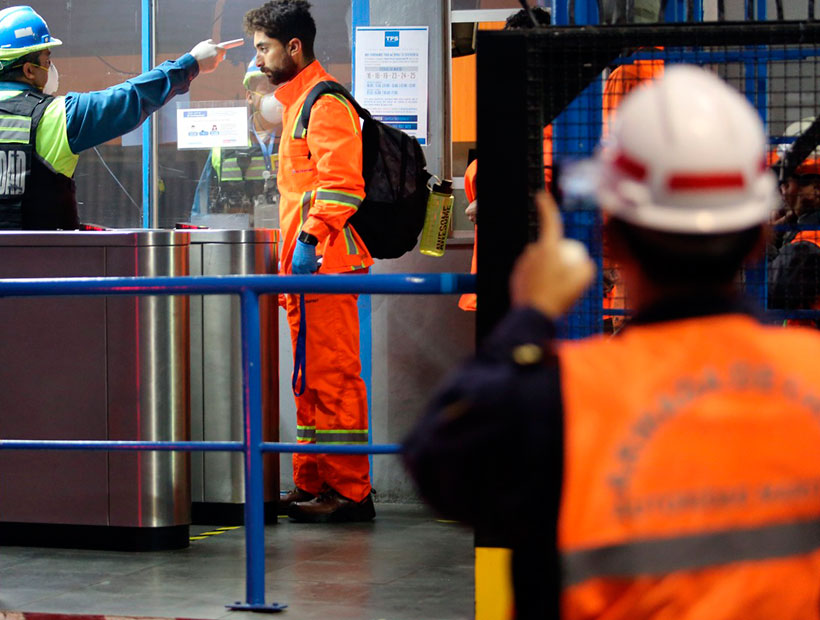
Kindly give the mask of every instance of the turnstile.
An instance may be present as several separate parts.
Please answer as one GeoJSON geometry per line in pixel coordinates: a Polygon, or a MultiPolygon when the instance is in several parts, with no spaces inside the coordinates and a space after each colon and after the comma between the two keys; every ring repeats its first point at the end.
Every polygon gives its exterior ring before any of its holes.
{"type": "MultiPolygon", "coordinates": [[[[189,436],[189,331],[188,297],[180,296],[98,297],[73,297],[0,299],[0,437],[22,439],[126,440],[187,440],[189,436]]],[[[140,550],[187,547],[190,518],[190,455],[184,452],[114,452],[0,451],[0,544],[11,544],[140,550]]],[[[0,232],[0,278],[188,275],[189,235],[159,230],[97,232],[0,232]]]]}
{"type": "MultiPolygon", "coordinates": [[[[243,439],[243,407],[240,304],[237,296],[206,295],[190,297],[191,335],[191,431],[193,440],[220,441],[243,439]]],[[[190,270],[192,275],[237,275],[277,273],[278,230],[268,229],[222,230],[190,230],[190,270]]],[[[243,455],[238,453],[209,452],[192,454],[192,515],[194,523],[232,525],[244,523],[244,474],[243,455]]],[[[259,300],[260,312],[263,437],[265,441],[278,441],[278,304],[276,295],[262,295],[259,300]]],[[[275,508],[279,493],[279,455],[265,454],[264,462],[266,517],[273,524],[276,519],[275,508]]]]}

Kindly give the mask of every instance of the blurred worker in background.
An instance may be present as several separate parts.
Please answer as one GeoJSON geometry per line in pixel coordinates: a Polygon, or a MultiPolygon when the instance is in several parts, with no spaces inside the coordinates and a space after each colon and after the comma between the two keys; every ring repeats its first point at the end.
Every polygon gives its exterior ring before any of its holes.
{"type": "MultiPolygon", "coordinates": [[[[348,101],[334,93],[320,97],[312,107],[308,127],[302,127],[299,114],[309,91],[322,80],[334,80],[314,58],[315,23],[305,0],[273,0],[245,14],[245,29],[253,36],[258,66],[277,89],[274,96],[284,105],[284,128],[279,150],[278,184],[280,192],[281,272],[285,274],[321,274],[366,273],[373,261],[360,236],[347,221],[365,196],[362,172],[362,138],[358,113],[348,101]]],[[[322,295],[287,295],[286,306],[294,353],[294,389],[297,413],[297,441],[308,444],[368,444],[367,390],[361,375],[357,294],[322,295]]],[[[282,498],[280,505],[293,520],[302,522],[367,521],[375,516],[369,479],[369,463],[367,455],[293,454],[295,489],[282,498]]]]}
{"type": "MultiPolygon", "coordinates": [[[[780,144],[775,150],[770,151],[769,163],[780,175],[784,175],[780,182],[780,191],[782,199],[780,206],[773,214],[771,224],[777,226],[791,226],[797,223],[796,209],[799,208],[804,213],[812,209],[806,209],[806,204],[798,205],[798,201],[802,203],[814,201],[813,192],[801,191],[801,187],[807,187],[820,170],[820,149],[816,149],[791,172],[786,170],[786,159],[793,146],[780,144]]],[[[789,124],[784,133],[784,137],[796,139],[809,129],[815,120],[815,117],[807,117],[789,124]]],[[[778,246],[782,243],[782,235],[780,235],[778,246]]]]}
{"type": "MultiPolygon", "coordinates": [[[[662,76],[665,64],[662,58],[636,59],[629,63],[616,66],[611,69],[605,81],[602,99],[602,136],[606,137],[614,121],[620,103],[629,93],[642,83],[662,76]]],[[[609,23],[651,23],[660,21],[661,0],[634,0],[630,2],[610,0],[609,7],[612,13],[604,17],[609,17],[609,23]]],[[[620,273],[617,264],[613,261],[608,246],[604,244],[602,261],[603,301],[604,310],[616,309],[625,310],[627,305],[620,273]]],[[[616,333],[624,324],[624,316],[620,314],[611,314],[604,312],[603,316],[605,333],[616,333]]],[[[640,53],[642,49],[637,49],[634,53],[640,53]]],[[[652,48],[653,52],[662,48],[652,48]]]]}
{"type": "Polygon", "coordinates": [[[243,81],[249,113],[249,144],[247,148],[227,149],[216,147],[212,149],[197,188],[193,213],[243,213],[252,215],[251,224],[258,228],[278,228],[278,201],[279,195],[277,186],[278,150],[282,125],[282,106],[273,93],[275,88],[257,66],[255,55],[247,67],[243,81]]]}
{"type": "Polygon", "coordinates": [[[44,19],[29,6],[15,6],[0,11],[0,151],[0,161],[7,163],[0,167],[0,229],[76,229],[79,224],[73,176],[79,153],[133,130],[152,113],[178,94],[187,92],[191,82],[198,74],[213,71],[225,56],[225,51],[210,40],[199,43],[191,51],[175,61],[165,62],[150,71],[103,91],[55,96],[58,85],[57,69],[51,60],[52,48],[63,43],[52,36],[44,19]]]}
{"type": "Polygon", "coordinates": [[[579,243],[563,239],[559,212],[546,194],[537,198],[542,224],[539,240],[523,252],[510,279],[513,307],[477,356],[449,378],[427,414],[405,442],[405,460],[424,497],[443,514],[472,524],[501,523],[518,544],[543,551],[530,567],[513,564],[517,618],[611,619],[692,618],[760,620],[774,618],[817,619],[820,592],[820,367],[815,363],[820,337],[816,330],[765,327],[745,311],[734,280],[746,259],[763,251],[767,221],[777,201],[775,176],[763,165],[767,140],[760,119],[747,100],[714,75],[700,68],[676,65],[656,81],[638,88],[624,101],[610,135],[596,155],[597,201],[606,216],[605,230],[637,314],[616,337],[555,342],[554,322],[571,307],[594,277],[594,265],[579,243]],[[537,582],[527,577],[545,564],[550,575],[537,582]]]}
{"type": "MultiPolygon", "coordinates": [[[[471,273],[475,274],[477,270],[477,213],[478,209],[477,192],[477,160],[473,160],[466,169],[464,178],[465,190],[468,202],[465,212],[468,218],[475,226],[476,238],[474,242],[471,264],[471,273]]],[[[549,11],[542,7],[533,7],[529,9],[523,9],[509,16],[506,20],[504,30],[524,30],[549,26],[551,22],[551,16],[549,11]]],[[[553,158],[552,125],[548,125],[543,130],[543,152],[545,187],[549,188],[552,181],[553,158]]],[[[466,293],[460,296],[458,304],[463,311],[477,311],[477,295],[473,293],[466,293]]]]}
{"type": "MultiPolygon", "coordinates": [[[[770,261],[768,298],[770,308],[789,310],[803,310],[820,309],[820,150],[815,150],[781,184],[782,204],[772,222],[780,228],[775,233],[774,251],[770,261]]],[[[809,117],[790,125],[784,134],[789,137],[797,137],[809,128],[816,119],[809,117]]],[[[787,324],[820,327],[820,318],[788,319],[787,324]]]]}

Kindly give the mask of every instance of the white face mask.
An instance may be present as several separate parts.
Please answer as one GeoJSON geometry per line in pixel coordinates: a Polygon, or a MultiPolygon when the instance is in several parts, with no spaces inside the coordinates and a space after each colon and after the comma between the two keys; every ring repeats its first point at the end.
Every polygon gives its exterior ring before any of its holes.
{"type": "Polygon", "coordinates": [[[48,76],[47,81],[43,88],[43,93],[47,95],[55,95],[59,86],[59,75],[55,65],[52,61],[48,70],[48,76]]]}
{"type": "Polygon", "coordinates": [[[259,106],[259,111],[263,118],[269,123],[277,125],[282,123],[283,106],[276,98],[272,92],[262,97],[259,106]]]}

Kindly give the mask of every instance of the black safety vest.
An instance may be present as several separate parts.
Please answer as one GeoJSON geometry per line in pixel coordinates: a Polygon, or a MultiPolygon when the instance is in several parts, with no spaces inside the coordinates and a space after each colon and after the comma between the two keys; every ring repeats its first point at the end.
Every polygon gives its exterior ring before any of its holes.
{"type": "Polygon", "coordinates": [[[36,139],[37,129],[47,107],[54,98],[35,91],[28,90],[0,102],[0,229],[11,230],[39,230],[76,229],[79,225],[74,180],[55,171],[36,153],[36,139]]]}

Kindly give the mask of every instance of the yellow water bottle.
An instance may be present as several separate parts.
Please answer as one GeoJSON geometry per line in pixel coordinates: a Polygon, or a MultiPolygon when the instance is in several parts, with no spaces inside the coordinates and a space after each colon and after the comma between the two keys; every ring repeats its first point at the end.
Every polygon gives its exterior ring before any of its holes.
{"type": "Polygon", "coordinates": [[[424,226],[422,232],[420,244],[420,252],[426,255],[438,257],[443,256],[449,232],[451,214],[454,201],[452,180],[446,179],[437,184],[434,184],[433,189],[428,198],[424,226]]]}

